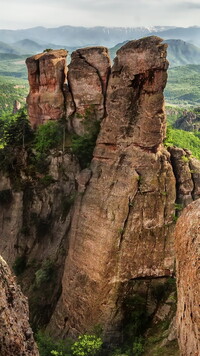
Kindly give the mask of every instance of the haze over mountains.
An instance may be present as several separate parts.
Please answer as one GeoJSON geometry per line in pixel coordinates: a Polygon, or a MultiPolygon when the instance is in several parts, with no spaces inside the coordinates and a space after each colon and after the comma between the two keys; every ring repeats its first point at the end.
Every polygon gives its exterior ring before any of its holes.
{"type": "Polygon", "coordinates": [[[180,39],[194,44],[200,47],[200,27],[195,26],[186,28],[163,26],[158,26],[149,28],[145,27],[126,27],[128,28],[120,27],[89,27],[91,28],[84,27],[63,26],[55,28],[36,27],[27,29],[17,30],[10,30],[0,29],[0,41],[4,42],[8,44],[13,44],[19,41],[27,39],[34,41],[40,44],[48,43],[52,43],[61,47],[66,46],[72,47],[94,45],[103,45],[108,47],[112,47],[121,42],[128,40],[136,39],[150,35],[158,35],[165,39],[180,39]]]}

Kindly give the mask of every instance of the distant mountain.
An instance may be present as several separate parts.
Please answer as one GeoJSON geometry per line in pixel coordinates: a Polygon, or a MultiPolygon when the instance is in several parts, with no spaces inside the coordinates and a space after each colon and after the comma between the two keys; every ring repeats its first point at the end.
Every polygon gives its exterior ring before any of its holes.
{"type": "Polygon", "coordinates": [[[164,39],[180,39],[184,41],[188,42],[200,47],[200,27],[196,26],[192,27],[185,28],[179,27],[169,29],[162,31],[159,32],[159,36],[164,39]]]}
{"type": "MultiPolygon", "coordinates": [[[[200,64],[200,48],[184,41],[180,40],[169,39],[171,40],[169,40],[164,41],[168,44],[167,57],[169,61],[170,65],[170,67],[183,66],[189,64],[200,64]]],[[[114,59],[115,56],[118,49],[122,47],[127,41],[122,42],[124,43],[120,43],[115,46],[109,50],[111,58],[114,59]]]]}
{"type": "Polygon", "coordinates": [[[11,45],[9,45],[3,42],[0,42],[0,53],[14,54],[16,54],[14,55],[19,54],[15,48],[11,45]]]}
{"type": "Polygon", "coordinates": [[[7,58],[6,57],[11,59],[13,57],[11,56],[29,55],[43,52],[46,48],[50,48],[55,49],[65,48],[70,52],[71,52],[75,49],[74,47],[70,47],[66,48],[65,46],[52,44],[53,43],[48,43],[40,44],[32,40],[26,39],[15,42],[16,43],[11,44],[7,44],[3,42],[0,42],[0,54],[1,54],[0,58],[2,58],[2,55],[5,55],[5,59],[7,58]]]}
{"type": "Polygon", "coordinates": [[[171,67],[180,66],[190,64],[200,64],[200,48],[184,41],[180,40],[168,40],[164,41],[168,44],[168,58],[171,67]]]}
{"type": "Polygon", "coordinates": [[[63,44],[64,46],[73,47],[78,47],[92,45],[104,45],[110,47],[120,42],[123,42],[124,40],[135,39],[146,36],[152,33],[156,33],[169,30],[175,27],[163,26],[165,27],[158,26],[149,28],[143,27],[128,28],[118,27],[90,27],[92,28],[83,27],[63,26],[56,28],[51,28],[37,27],[28,29],[18,30],[0,30],[0,41],[2,41],[11,44],[25,39],[29,39],[36,42],[40,44],[45,43],[53,43],[57,45],[63,44]]]}
{"type": "Polygon", "coordinates": [[[44,46],[41,45],[36,42],[29,39],[26,39],[22,40],[15,42],[12,46],[17,49],[17,51],[21,53],[22,54],[30,54],[34,53],[41,52],[44,50],[44,46]]]}

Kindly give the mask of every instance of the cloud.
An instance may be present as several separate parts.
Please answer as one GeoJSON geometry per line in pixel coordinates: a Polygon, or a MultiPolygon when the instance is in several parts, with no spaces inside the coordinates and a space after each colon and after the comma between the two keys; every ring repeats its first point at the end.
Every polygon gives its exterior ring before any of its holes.
{"type": "Polygon", "coordinates": [[[55,27],[64,25],[85,26],[123,26],[127,27],[140,26],[169,25],[182,26],[199,25],[199,13],[200,5],[199,0],[194,0],[190,1],[186,0],[17,0],[3,0],[1,7],[0,20],[1,28],[5,27],[16,28],[23,28],[37,26],[55,27]]]}

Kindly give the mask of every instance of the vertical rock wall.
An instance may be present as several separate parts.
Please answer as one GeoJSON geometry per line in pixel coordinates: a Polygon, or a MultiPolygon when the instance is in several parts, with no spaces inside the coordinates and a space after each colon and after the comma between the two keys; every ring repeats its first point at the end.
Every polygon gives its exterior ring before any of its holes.
{"type": "Polygon", "coordinates": [[[200,279],[200,201],[199,199],[187,207],[178,221],[175,230],[176,262],[177,260],[177,285],[178,301],[177,314],[178,338],[181,354],[181,356],[198,356],[200,353],[200,279]]]}
{"type": "Polygon", "coordinates": [[[51,324],[64,336],[69,333],[73,335],[86,330],[100,323],[109,335],[116,334],[117,325],[120,320],[120,304],[123,297],[123,283],[135,278],[143,278],[167,276],[173,274],[173,244],[170,233],[173,226],[174,203],[176,198],[175,181],[169,154],[161,144],[165,135],[165,121],[163,91],[167,77],[166,72],[168,65],[166,58],[166,46],[157,36],[137,41],[131,41],[118,51],[109,80],[106,101],[106,109],[107,115],[102,123],[91,166],[92,174],[84,195],[78,198],[76,202],[69,239],[69,251],[66,261],[63,279],[63,291],[51,324]]]}
{"type": "Polygon", "coordinates": [[[48,120],[57,120],[63,117],[65,113],[65,105],[63,89],[66,73],[66,61],[67,51],[63,50],[58,50],[56,51],[52,51],[46,52],[27,58],[26,62],[28,71],[28,78],[30,87],[30,91],[27,99],[29,119],[33,127],[43,123],[48,120]]]}
{"type": "Polygon", "coordinates": [[[21,292],[19,286],[17,286],[15,281],[7,265],[4,260],[0,256],[0,324],[0,355],[3,356],[39,356],[39,353],[34,342],[33,335],[32,331],[29,324],[29,318],[28,305],[27,300],[21,292]]]}

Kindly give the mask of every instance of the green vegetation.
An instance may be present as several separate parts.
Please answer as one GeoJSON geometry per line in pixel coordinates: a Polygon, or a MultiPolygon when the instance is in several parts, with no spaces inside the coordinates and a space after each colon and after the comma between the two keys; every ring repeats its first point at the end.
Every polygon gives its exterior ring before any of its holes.
{"type": "Polygon", "coordinates": [[[176,67],[168,69],[168,80],[167,85],[165,91],[165,97],[168,104],[173,104],[179,106],[199,106],[200,104],[200,65],[187,65],[185,66],[176,67]]]}
{"type": "Polygon", "coordinates": [[[43,153],[47,152],[51,149],[57,147],[62,141],[62,134],[63,134],[61,125],[56,121],[48,121],[48,122],[44,124],[39,126],[36,131],[36,135],[35,140],[34,147],[39,153],[43,153]]]}
{"type": "Polygon", "coordinates": [[[79,336],[75,342],[70,339],[55,341],[48,335],[40,331],[37,333],[36,338],[40,354],[40,356],[53,356],[51,355],[60,356],[93,356],[97,355],[101,348],[103,343],[101,338],[99,336],[87,334],[79,336]]]}
{"type": "MultiPolygon", "coordinates": [[[[181,130],[173,129],[172,127],[168,127],[167,132],[167,137],[165,141],[165,146],[176,146],[178,147],[187,149],[191,151],[193,155],[194,156],[199,159],[200,159],[200,139],[197,134],[194,133],[181,130]]],[[[183,157],[183,161],[188,160],[186,156],[184,159],[183,157]]]]}
{"type": "Polygon", "coordinates": [[[98,337],[95,335],[90,335],[84,334],[86,335],[79,336],[77,341],[72,345],[72,355],[77,356],[93,356],[97,354],[97,353],[100,349],[103,343],[100,337],[98,337]]]}
{"type": "Polygon", "coordinates": [[[95,120],[94,121],[95,114],[95,110],[93,106],[91,106],[86,112],[83,122],[85,127],[86,132],[83,136],[73,135],[71,145],[72,151],[77,157],[79,161],[80,165],[82,169],[88,167],[92,159],[97,137],[100,129],[100,122],[95,120]]]}
{"type": "Polygon", "coordinates": [[[15,100],[19,101],[23,106],[25,103],[25,99],[28,94],[28,89],[27,72],[25,62],[25,56],[21,56],[11,53],[0,53],[0,115],[7,113],[11,114],[13,110],[13,107],[15,100]]]}
{"type": "Polygon", "coordinates": [[[55,274],[55,270],[56,270],[55,266],[55,262],[51,260],[48,259],[44,261],[40,269],[36,271],[35,276],[35,283],[38,288],[42,286],[45,283],[47,283],[52,280],[55,274]]]}
{"type": "Polygon", "coordinates": [[[28,93],[28,82],[22,79],[17,79],[10,77],[3,77],[0,71],[0,115],[7,113],[12,113],[15,100],[19,101],[23,106],[25,103],[25,99],[28,93]]]}

